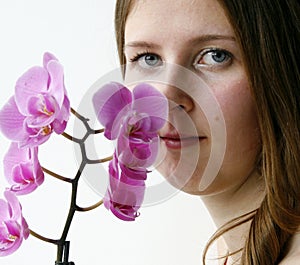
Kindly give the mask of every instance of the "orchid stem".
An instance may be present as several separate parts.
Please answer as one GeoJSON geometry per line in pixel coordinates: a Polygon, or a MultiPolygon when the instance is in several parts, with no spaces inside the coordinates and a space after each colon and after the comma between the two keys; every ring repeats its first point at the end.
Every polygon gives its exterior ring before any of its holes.
{"type": "Polygon", "coordinates": [[[113,156],[111,156],[101,159],[92,160],[88,159],[87,162],[89,164],[93,164],[104,163],[109,161],[112,160],[113,156]]]}
{"type": "Polygon", "coordinates": [[[63,136],[69,140],[74,142],[79,143],[80,141],[80,139],[74,137],[65,132],[63,132],[62,135],[63,136]]]}
{"type": "Polygon", "coordinates": [[[87,156],[86,147],[85,142],[90,135],[95,134],[103,133],[104,129],[95,130],[91,128],[88,122],[89,120],[71,108],[72,114],[81,121],[84,125],[86,129],[86,134],[80,139],[72,136],[65,132],[61,134],[69,140],[79,144],[81,152],[81,162],[77,172],[73,179],[64,177],[58,174],[57,174],[46,168],[42,167],[42,170],[46,173],[58,179],[66,182],[71,183],[72,187],[69,210],[61,236],[58,240],[55,240],[44,237],[31,230],[30,233],[37,238],[44,241],[58,245],[57,246],[57,259],[55,264],[75,264],[71,262],[68,262],[69,252],[69,241],[67,241],[67,238],[75,212],[86,212],[94,209],[98,207],[103,204],[103,199],[93,205],[86,207],[81,207],[76,204],[78,190],[78,186],[80,178],[84,169],[87,164],[92,164],[103,163],[111,160],[113,156],[106,157],[102,159],[91,160],[87,156]]]}
{"type": "MultiPolygon", "coordinates": [[[[103,133],[104,131],[104,129],[99,129],[95,130],[90,127],[89,123],[87,122],[90,120],[81,115],[72,108],[71,109],[72,114],[80,120],[81,120],[85,127],[87,131],[87,133],[81,140],[84,142],[87,137],[91,134],[96,134],[103,133]]],[[[73,138],[72,140],[74,140],[73,138]]]]}
{"type": "Polygon", "coordinates": [[[77,143],[81,143],[82,141],[84,142],[87,137],[91,134],[96,134],[103,133],[104,131],[104,129],[99,129],[95,130],[91,129],[91,128],[88,123],[89,119],[88,119],[81,115],[72,108],[71,109],[71,113],[77,118],[82,121],[87,130],[87,134],[81,139],[75,137],[65,132],[62,133],[63,136],[69,140],[77,143]]]}
{"type": "Polygon", "coordinates": [[[90,120],[86,118],[79,114],[75,109],[71,108],[71,112],[74,116],[83,121],[87,121],[90,120]]]}
{"type": "Polygon", "coordinates": [[[42,236],[34,231],[30,229],[30,234],[35,237],[39,239],[40,240],[50,243],[55,244],[57,244],[58,241],[53,239],[47,238],[43,236],[42,236]]]}
{"type": "Polygon", "coordinates": [[[60,180],[71,183],[73,180],[62,176],[55,173],[44,167],[42,167],[42,170],[46,173],[60,180]]]}
{"type": "Polygon", "coordinates": [[[94,130],[94,134],[97,134],[105,132],[104,131],[104,129],[97,129],[99,130],[94,130]]]}
{"type": "Polygon", "coordinates": [[[100,200],[100,201],[93,205],[88,207],[82,207],[76,206],[76,210],[80,212],[85,212],[95,209],[101,205],[103,204],[103,200],[100,200]]]}

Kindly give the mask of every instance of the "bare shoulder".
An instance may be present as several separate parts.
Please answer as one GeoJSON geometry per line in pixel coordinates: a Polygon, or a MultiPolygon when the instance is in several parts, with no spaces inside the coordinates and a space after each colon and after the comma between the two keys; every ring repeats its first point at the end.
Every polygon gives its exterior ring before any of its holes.
{"type": "Polygon", "coordinates": [[[298,233],[294,235],[292,239],[290,248],[287,255],[286,256],[278,265],[295,265],[300,264],[300,233],[298,233]]]}
{"type": "Polygon", "coordinates": [[[285,257],[278,265],[296,265],[300,264],[300,253],[297,255],[298,254],[294,255],[285,257]]]}

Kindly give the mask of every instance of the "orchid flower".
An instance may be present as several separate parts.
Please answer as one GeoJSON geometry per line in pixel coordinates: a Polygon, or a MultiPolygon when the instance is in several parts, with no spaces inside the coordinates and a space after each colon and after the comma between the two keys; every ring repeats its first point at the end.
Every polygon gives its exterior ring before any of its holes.
{"type": "Polygon", "coordinates": [[[31,147],[39,145],[47,141],[53,131],[60,135],[65,129],[70,113],[70,103],[64,85],[63,67],[53,55],[45,52],[43,60],[43,67],[36,66],[31,68],[20,77],[17,82],[15,88],[15,95],[9,99],[9,100],[0,112],[0,129],[6,137],[13,141],[19,142],[19,146],[27,146],[31,147]]]}
{"type": "Polygon", "coordinates": [[[0,198],[0,256],[5,256],[11,254],[17,250],[20,246],[23,240],[28,238],[30,232],[26,221],[22,215],[21,206],[16,196],[13,192],[9,191],[5,191],[4,194],[6,201],[0,198]]]}
{"type": "Polygon", "coordinates": [[[93,98],[93,102],[97,117],[101,124],[105,127],[105,131],[104,135],[110,140],[117,140],[117,154],[119,159],[128,167],[148,167],[154,162],[158,149],[158,131],[164,124],[167,118],[168,107],[167,100],[164,95],[151,86],[143,83],[136,86],[132,92],[121,84],[114,82],[104,86],[96,92],[93,98]]]}
{"type": "Polygon", "coordinates": [[[139,171],[125,167],[124,165],[120,164],[115,153],[111,162],[110,160],[109,167],[109,176],[110,176],[108,189],[104,198],[104,206],[108,209],[117,217],[122,220],[127,221],[133,221],[139,215],[138,211],[143,201],[145,189],[145,182],[147,171],[143,170],[139,171]]]}
{"type": "Polygon", "coordinates": [[[22,195],[27,194],[35,190],[39,186],[43,183],[44,179],[44,174],[37,157],[38,153],[38,147],[27,147],[19,148],[17,143],[13,142],[10,147],[4,158],[4,174],[8,182],[11,186],[10,190],[14,192],[18,195],[22,195]]]}
{"type": "Polygon", "coordinates": [[[135,87],[132,92],[124,86],[118,83],[110,83],[97,91],[93,98],[94,108],[97,114],[98,119],[105,128],[105,136],[111,140],[117,140],[117,144],[113,159],[109,164],[109,186],[104,201],[104,205],[114,213],[119,218],[127,221],[134,220],[138,215],[138,210],[143,200],[145,188],[145,182],[148,172],[147,167],[151,166],[155,161],[158,152],[159,142],[158,130],[163,126],[167,118],[168,106],[167,99],[161,93],[151,86],[147,84],[140,84],[135,87]]]}

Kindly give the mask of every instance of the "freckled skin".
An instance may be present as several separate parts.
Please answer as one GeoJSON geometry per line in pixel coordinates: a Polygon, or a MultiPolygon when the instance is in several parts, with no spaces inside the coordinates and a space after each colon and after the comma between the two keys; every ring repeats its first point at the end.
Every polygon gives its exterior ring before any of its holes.
{"type": "MultiPolygon", "coordinates": [[[[166,95],[169,99],[182,107],[190,118],[199,136],[206,136],[205,140],[199,141],[200,154],[196,166],[187,183],[183,179],[187,169],[178,167],[180,161],[185,161],[186,166],[195,154],[187,151],[182,156],[181,151],[168,148],[162,142],[162,148],[165,153],[164,161],[160,164],[158,168],[167,179],[175,186],[191,194],[207,195],[216,194],[242,185],[253,171],[257,156],[260,150],[260,136],[254,103],[252,99],[242,61],[240,49],[236,43],[234,33],[222,9],[216,1],[207,0],[191,1],[176,0],[172,1],[164,0],[146,0],[136,3],[126,22],[125,33],[125,54],[128,61],[137,54],[145,52],[157,55],[163,63],[180,65],[198,75],[207,85],[217,101],[222,111],[226,126],[226,150],[223,162],[218,174],[211,177],[215,180],[204,190],[199,189],[202,175],[208,161],[212,144],[211,129],[203,111],[197,102],[198,98],[192,97],[188,87],[184,92],[169,85],[155,85],[158,89],[166,95]],[[213,57],[208,54],[202,56],[206,49],[217,48],[227,51],[231,56],[231,60],[225,63],[216,63],[217,56],[213,57]],[[143,42],[152,44],[146,48],[141,46],[129,47],[132,42],[143,42]],[[211,36],[222,36],[219,38],[208,38],[211,36]],[[175,176],[169,177],[175,172],[175,176]]],[[[170,117],[178,126],[178,130],[187,131],[189,126],[185,124],[179,110],[170,112],[170,117]]],[[[162,135],[172,129],[168,123],[161,131],[162,135]]],[[[214,120],[219,123],[222,117],[215,115],[214,120]]],[[[137,63],[135,67],[142,67],[137,63]]]]}

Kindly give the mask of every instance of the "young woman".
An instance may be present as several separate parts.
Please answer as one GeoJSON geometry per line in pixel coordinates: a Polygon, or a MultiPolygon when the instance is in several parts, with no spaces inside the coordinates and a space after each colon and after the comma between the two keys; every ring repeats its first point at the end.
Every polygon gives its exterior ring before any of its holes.
{"type": "Polygon", "coordinates": [[[169,79],[180,79],[184,74],[175,71],[181,67],[197,76],[206,84],[221,110],[222,114],[214,113],[214,122],[224,121],[226,146],[221,166],[208,184],[203,186],[203,176],[208,165],[213,146],[220,144],[214,135],[207,115],[209,111],[199,104],[201,93],[195,94],[194,88],[187,87],[183,89],[174,85],[160,84],[156,86],[171,100],[169,121],[160,133],[162,145],[165,151],[164,160],[158,168],[172,184],[188,193],[199,195],[204,202],[219,229],[208,244],[203,257],[204,265],[206,251],[214,241],[222,239],[222,255],[229,256],[219,264],[266,265],[278,264],[283,265],[300,264],[300,108],[300,77],[299,73],[300,57],[300,5],[298,0],[160,0],[117,0],[115,23],[117,41],[121,64],[125,65],[124,70],[125,77],[131,71],[141,71],[147,76],[163,66],[177,65],[167,73],[169,79]],[[191,143],[200,150],[193,170],[188,179],[184,178],[186,167],[179,169],[183,151],[187,154],[186,162],[196,154],[188,152],[191,143]],[[184,114],[191,120],[195,130],[190,130],[185,121],[184,114]]]}

